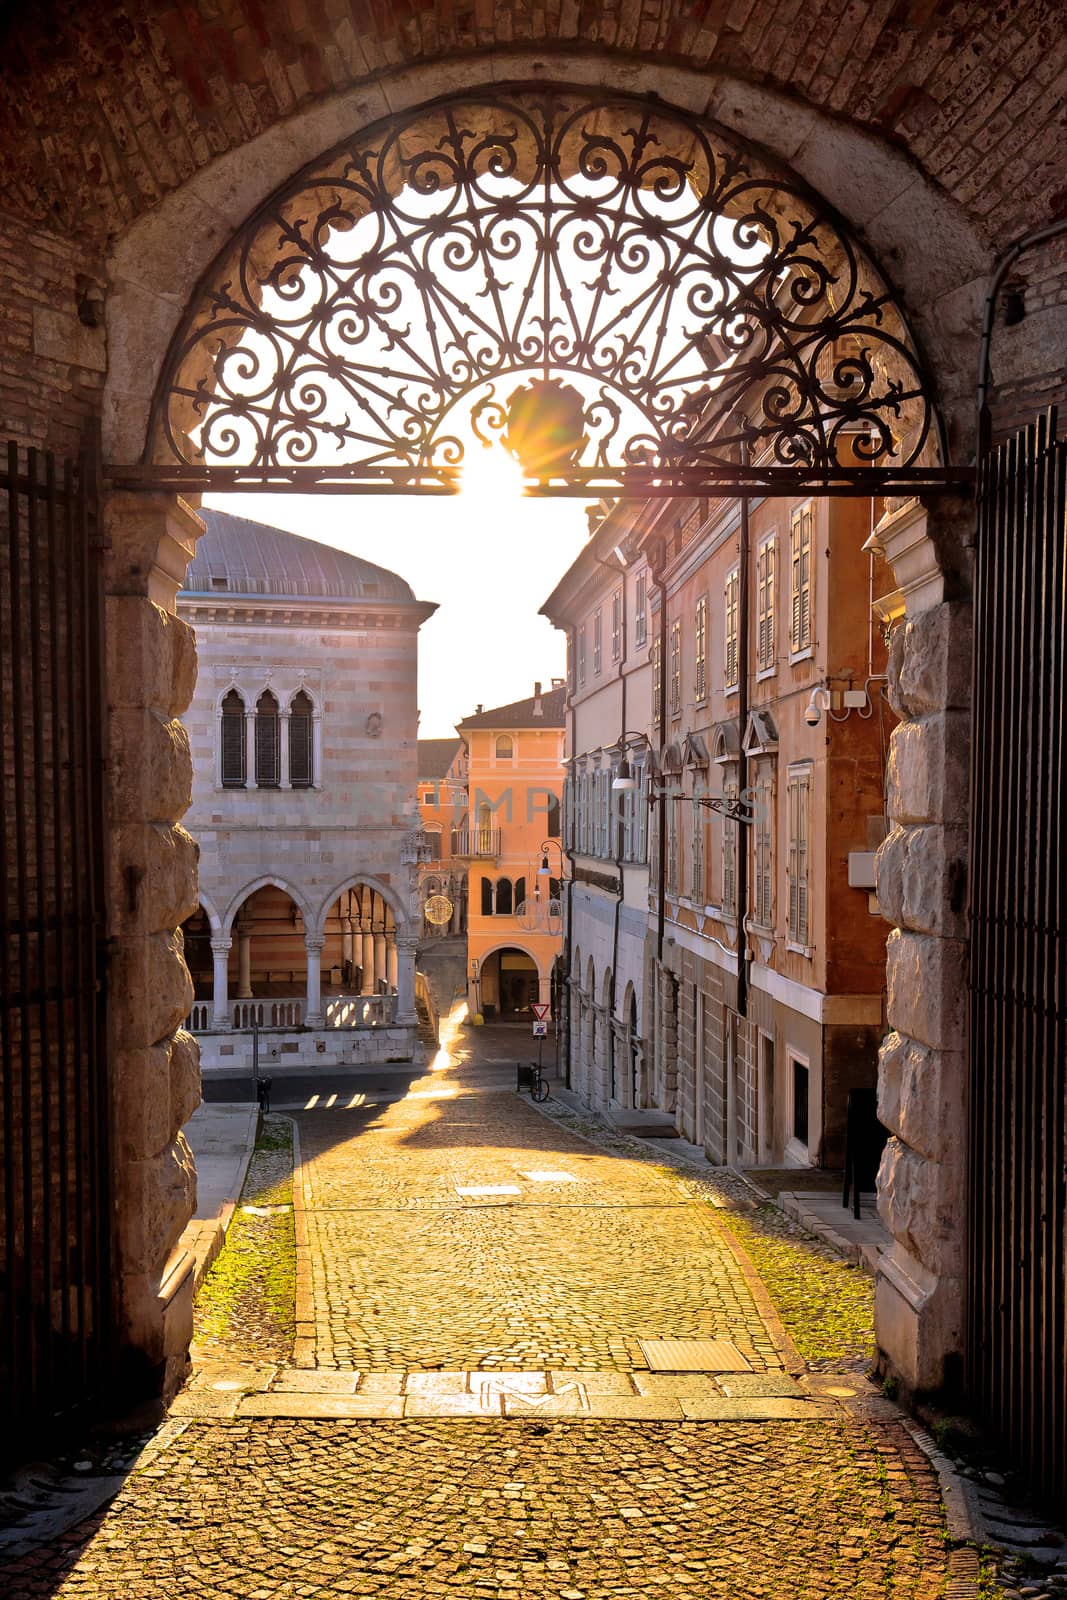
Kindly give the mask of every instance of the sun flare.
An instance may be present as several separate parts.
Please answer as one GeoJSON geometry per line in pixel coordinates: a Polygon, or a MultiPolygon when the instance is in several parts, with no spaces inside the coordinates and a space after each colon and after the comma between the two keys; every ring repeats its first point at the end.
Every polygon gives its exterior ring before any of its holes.
{"type": "Polygon", "coordinates": [[[501,514],[517,507],[526,492],[521,466],[499,446],[472,451],[468,456],[462,470],[460,495],[463,503],[475,516],[499,518],[501,514]]]}

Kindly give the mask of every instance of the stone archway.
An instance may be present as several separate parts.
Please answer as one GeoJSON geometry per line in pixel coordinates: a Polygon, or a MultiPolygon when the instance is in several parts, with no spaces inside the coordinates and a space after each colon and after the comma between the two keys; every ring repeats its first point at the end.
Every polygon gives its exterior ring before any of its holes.
{"type": "MultiPolygon", "coordinates": [[[[890,776],[893,831],[881,854],[879,891],[898,927],[890,946],[890,1020],[899,1035],[933,1052],[950,1101],[963,1104],[962,1058],[954,1043],[952,992],[961,988],[960,920],[947,885],[960,864],[963,761],[958,746],[967,724],[967,512],[944,501],[930,511],[915,503],[895,507],[880,531],[908,613],[895,641],[891,673],[904,721],[894,737],[890,776]]],[[[191,693],[193,664],[189,637],[169,613],[199,528],[194,510],[171,494],[120,492],[109,497],[108,634],[137,644],[113,677],[111,740],[117,789],[116,871],[146,834],[161,842],[171,868],[167,891],[115,916],[118,949],[153,953],[155,989],[173,1000],[163,1038],[138,1040],[136,1047],[177,1058],[174,1027],[185,1013],[186,978],[172,930],[195,898],[192,851],[178,823],[188,791],[188,751],[179,720],[191,693]]],[[[985,254],[956,209],[882,141],[813,113],[798,121],[771,90],[707,85],[698,73],[650,65],[632,70],[631,88],[658,91],[685,110],[712,111],[719,122],[793,165],[874,247],[901,251],[892,268],[899,300],[933,360],[950,447],[957,457],[970,447],[967,386],[975,345],[966,320],[985,269],[985,254]],[[879,210],[869,203],[880,184],[894,199],[879,210]],[[860,194],[851,175],[864,172],[860,194]]],[[[427,99],[441,88],[429,69],[411,69],[382,90],[336,96],[293,119],[283,141],[269,134],[201,171],[119,239],[111,258],[114,289],[108,303],[110,363],[105,394],[105,455],[112,464],[134,461],[144,450],[148,415],[168,344],[201,276],[228,236],[234,209],[252,210],[303,161],[391,109],[427,99]],[[171,275],[160,293],[162,261],[171,275]]],[[[889,1223],[910,1248],[897,1247],[880,1286],[881,1339],[888,1358],[914,1387],[936,1387],[945,1352],[958,1344],[961,1263],[949,1236],[961,1203],[957,1165],[941,1152],[918,1148],[895,1123],[884,1202],[889,1223]],[[935,1195],[925,1239],[912,1214],[916,1194],[935,1195]]],[[[172,1311],[183,1285],[169,1282],[169,1298],[158,1293],[180,1206],[158,1234],[160,1261],[138,1266],[125,1337],[173,1375],[182,1366],[184,1313],[172,1311]]],[[[583,59],[583,74],[610,76],[611,62],[598,67],[583,59]]],[[[551,73],[567,78],[566,62],[554,59],[551,73]]],[[[892,1049],[886,1059],[887,1082],[895,1071],[892,1049]]]]}

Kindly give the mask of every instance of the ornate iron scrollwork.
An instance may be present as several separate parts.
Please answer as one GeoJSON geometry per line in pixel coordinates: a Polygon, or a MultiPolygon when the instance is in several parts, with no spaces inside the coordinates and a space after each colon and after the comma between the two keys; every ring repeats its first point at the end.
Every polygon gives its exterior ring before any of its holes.
{"type": "Polygon", "coordinates": [[[253,215],[212,271],[173,342],[157,405],[153,459],[265,469],[342,468],[374,478],[406,471],[454,475],[472,441],[504,437],[520,456],[533,428],[531,399],[551,402],[550,446],[528,470],[545,479],[585,471],[601,485],[634,471],[710,475],[735,466],[743,443],[752,463],[819,474],[842,467],[937,465],[936,419],[914,342],[885,282],[837,218],[796,180],[735,149],[709,123],[647,100],[608,93],[517,87],[448,99],[391,119],[344,143],[294,178],[253,215]]]}

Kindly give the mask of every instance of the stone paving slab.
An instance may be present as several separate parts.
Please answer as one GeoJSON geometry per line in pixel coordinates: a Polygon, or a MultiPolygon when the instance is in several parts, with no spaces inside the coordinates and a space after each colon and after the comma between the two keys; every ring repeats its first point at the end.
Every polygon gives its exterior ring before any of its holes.
{"type": "Polygon", "coordinates": [[[459,1418],[392,1421],[246,1419],[225,1425],[193,1423],[128,1479],[109,1510],[55,1547],[0,1577],[6,1600],[336,1600],[576,1600],[940,1600],[950,1575],[936,1480],[925,1457],[901,1427],[866,1429],[839,1408],[833,1420],[813,1424],[725,1420],[715,1426],[691,1422],[459,1418]]]}
{"type": "Polygon", "coordinates": [[[691,1421],[712,1421],[737,1420],[767,1422],[798,1421],[796,1422],[832,1421],[836,1409],[832,1403],[815,1401],[804,1398],[745,1397],[716,1399],[682,1399],[680,1403],[685,1416],[691,1421]]]}

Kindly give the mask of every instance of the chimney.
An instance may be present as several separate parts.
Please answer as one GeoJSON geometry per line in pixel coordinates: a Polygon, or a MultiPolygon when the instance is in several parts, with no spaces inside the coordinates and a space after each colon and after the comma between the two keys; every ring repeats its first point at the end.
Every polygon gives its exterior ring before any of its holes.
{"type": "Polygon", "coordinates": [[[475,709],[475,715],[483,714],[484,709],[484,703],[477,703],[475,709]]]}
{"type": "Polygon", "coordinates": [[[538,717],[543,716],[542,688],[542,681],[535,681],[534,688],[534,702],[532,710],[533,716],[538,717]]]}

